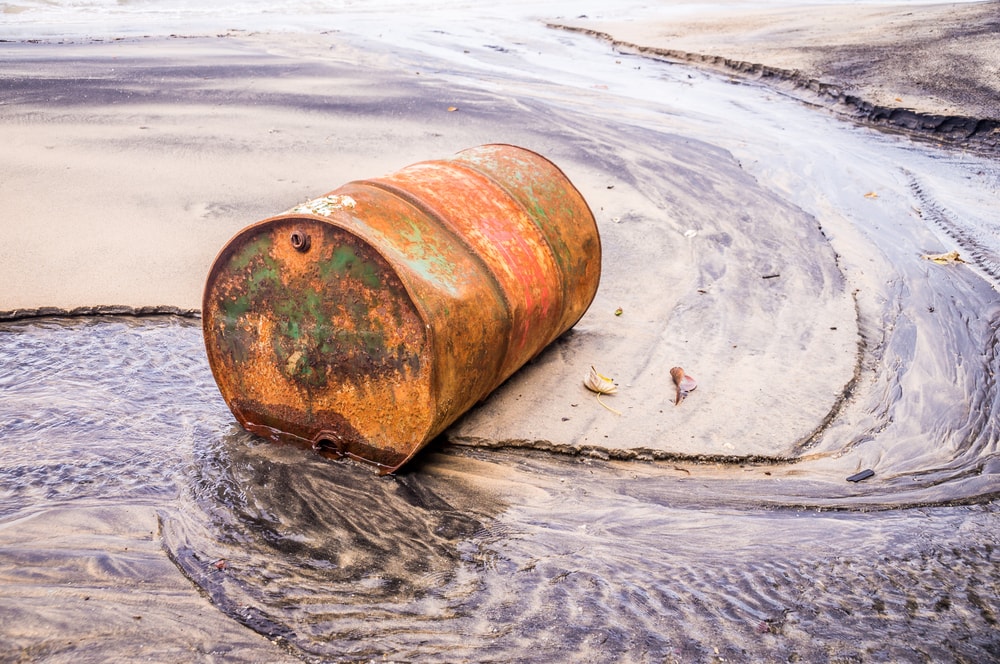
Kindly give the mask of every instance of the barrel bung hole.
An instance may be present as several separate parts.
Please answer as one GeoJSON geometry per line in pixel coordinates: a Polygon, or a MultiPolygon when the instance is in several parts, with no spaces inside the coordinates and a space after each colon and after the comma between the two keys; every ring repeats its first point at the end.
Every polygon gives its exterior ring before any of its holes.
{"type": "Polygon", "coordinates": [[[309,250],[310,244],[310,238],[305,232],[299,229],[295,229],[290,236],[290,242],[293,248],[298,251],[303,253],[309,250]]]}

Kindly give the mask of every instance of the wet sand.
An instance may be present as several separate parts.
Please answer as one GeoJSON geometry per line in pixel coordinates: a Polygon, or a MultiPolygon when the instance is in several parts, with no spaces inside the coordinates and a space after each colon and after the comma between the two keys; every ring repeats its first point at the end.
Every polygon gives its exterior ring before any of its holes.
{"type": "Polygon", "coordinates": [[[164,551],[156,508],[132,504],[127,507],[94,505],[55,506],[0,525],[0,582],[3,586],[2,629],[3,661],[95,662],[115,659],[169,661],[300,661],[273,643],[232,621],[182,577],[164,551]]]}
{"type": "MultiPolygon", "coordinates": [[[[877,337],[872,320],[859,324],[855,287],[874,287],[882,275],[843,277],[854,258],[840,255],[827,243],[828,223],[777,194],[726,150],[677,134],[645,147],[639,131],[633,148],[596,134],[580,136],[573,114],[537,116],[529,101],[441,82],[442,72],[388,66],[383,56],[325,35],[304,35],[290,48],[280,36],[233,33],[221,37],[127,40],[95,43],[4,43],[0,139],[8,148],[0,172],[0,197],[14,222],[0,225],[0,309],[6,317],[98,306],[191,312],[199,308],[202,284],[215,253],[236,230],[348,182],[486,142],[509,142],[537,150],[562,166],[593,207],[607,239],[604,286],[592,310],[575,330],[448,434],[473,451],[431,456],[423,472],[461,482],[480,472],[473,495],[488,516],[506,501],[531,514],[525,492],[546,499],[554,514],[567,494],[532,457],[504,456],[512,471],[485,464],[480,446],[526,447],[612,459],[605,488],[662,468],[640,465],[638,475],[615,464],[617,459],[667,459],[683,465],[665,469],[671,479],[701,482],[741,475],[721,502],[751,500],[759,483],[807,481],[820,502],[879,503],[884,498],[843,483],[845,474],[885,459],[889,474],[899,469],[905,448],[830,455],[806,469],[781,462],[807,452],[867,368],[860,346],[877,337]],[[607,400],[624,413],[613,417],[581,385],[588,366],[607,360],[599,368],[622,382],[621,394],[607,400]],[[674,364],[690,365],[702,384],[687,403],[673,407],[665,369],[674,364]],[[631,165],[656,161],[670,164],[671,177],[660,180],[631,165]]],[[[14,619],[27,626],[23,633],[4,628],[5,651],[58,658],[78,655],[83,642],[94,660],[122,653],[120,643],[146,643],[139,656],[279,660],[287,651],[221,617],[180,571],[213,573],[203,547],[188,548],[182,523],[159,535],[149,500],[99,509],[89,505],[61,506],[43,492],[3,526],[2,546],[5,605],[22,605],[14,619]],[[69,606],[95,607],[105,631],[82,633],[79,623],[52,609],[47,594],[65,595],[64,575],[101,592],[73,591],[64,598],[69,606]],[[130,599],[136,587],[151,587],[153,601],[130,599]],[[128,548],[135,559],[107,555],[128,548]],[[48,582],[25,575],[44,569],[48,582]]],[[[750,26],[717,33],[719,17],[689,22],[679,41],[596,18],[569,22],[639,46],[705,53],[802,71],[871,93],[873,103],[915,98],[921,112],[985,118],[979,79],[962,78],[943,91],[893,79],[894,67],[856,73],[854,65],[837,68],[836,47],[815,54],[799,43],[776,49],[771,35],[750,26]],[[714,41],[711,34],[744,35],[714,41]]],[[[782,17],[807,44],[829,33],[827,18],[807,10],[782,17]]],[[[858,40],[882,38],[859,36],[867,21],[880,36],[886,16],[873,10],[834,40],[841,53],[856,53],[858,40]]],[[[932,81],[951,41],[924,45],[941,58],[912,58],[929,68],[922,80],[932,81]]],[[[955,471],[982,484],[968,495],[989,496],[990,465],[955,471]]],[[[970,286],[968,306],[977,311],[996,305],[989,286],[970,286]]],[[[989,62],[992,34],[984,31],[979,47],[964,51],[989,62]]],[[[864,415],[852,416],[838,426],[877,429],[864,415]]],[[[898,487],[890,486],[891,500],[920,502],[898,487]]],[[[840,246],[862,246],[839,231],[840,246]]],[[[253,487],[267,486],[267,463],[253,487]]],[[[256,592],[262,579],[253,579],[241,592],[256,592]]],[[[518,562],[533,567],[530,551],[518,562]]]]}
{"type": "Polygon", "coordinates": [[[647,9],[647,14],[622,18],[598,15],[551,22],[553,26],[582,31],[612,42],[619,49],[713,69],[771,85],[860,121],[958,146],[980,148],[996,153],[1000,142],[1000,3],[994,1],[967,3],[857,5],[837,4],[745,8],[738,3],[717,5],[710,11],[682,12],[676,3],[647,9]]]}

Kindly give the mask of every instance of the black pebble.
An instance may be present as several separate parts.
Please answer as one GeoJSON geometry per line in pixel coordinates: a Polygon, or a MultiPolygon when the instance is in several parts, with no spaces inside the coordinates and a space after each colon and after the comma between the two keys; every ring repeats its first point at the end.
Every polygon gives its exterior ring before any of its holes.
{"type": "Polygon", "coordinates": [[[848,482],[858,482],[867,479],[871,477],[876,473],[871,469],[866,469],[846,478],[848,482]]]}

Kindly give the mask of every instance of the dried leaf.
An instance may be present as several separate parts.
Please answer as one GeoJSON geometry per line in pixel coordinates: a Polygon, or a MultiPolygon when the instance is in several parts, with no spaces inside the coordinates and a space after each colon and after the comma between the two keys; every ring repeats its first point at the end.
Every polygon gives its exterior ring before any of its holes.
{"type": "Polygon", "coordinates": [[[952,250],[954,251],[940,254],[926,254],[921,257],[939,264],[964,263],[966,262],[962,259],[957,250],[952,250]]]}
{"type": "Polygon", "coordinates": [[[688,395],[692,391],[697,388],[697,383],[694,378],[686,374],[681,367],[674,367],[669,371],[676,388],[675,397],[675,405],[679,405],[688,395]]]}
{"type": "Polygon", "coordinates": [[[874,199],[878,198],[878,194],[876,192],[872,191],[865,194],[864,195],[865,198],[870,199],[874,199]]]}
{"type": "Polygon", "coordinates": [[[449,112],[454,112],[458,110],[458,108],[454,106],[450,106],[447,110],[449,112]]]}
{"type": "Polygon", "coordinates": [[[612,379],[601,374],[592,366],[589,373],[584,381],[584,385],[590,390],[596,393],[598,403],[608,410],[618,415],[622,414],[618,411],[603,403],[600,398],[602,394],[616,394],[617,388],[612,379]]]}
{"type": "Polygon", "coordinates": [[[613,383],[613,379],[607,377],[597,372],[596,368],[592,366],[589,373],[584,381],[585,386],[590,390],[602,394],[613,394],[617,392],[617,386],[613,383]]]}

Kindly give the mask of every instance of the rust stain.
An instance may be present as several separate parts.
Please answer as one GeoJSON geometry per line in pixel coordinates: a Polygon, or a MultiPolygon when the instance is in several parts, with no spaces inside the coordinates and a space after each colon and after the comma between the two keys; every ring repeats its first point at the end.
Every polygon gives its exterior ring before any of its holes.
{"type": "Polygon", "coordinates": [[[594,218],[581,195],[557,167],[533,152],[504,144],[469,149],[449,159],[416,164],[383,178],[355,182],[242,230],[222,249],[209,274],[202,308],[207,356],[222,395],[242,426],[261,436],[310,444],[327,455],[346,456],[373,463],[383,472],[393,472],[456,419],[581,318],[594,297],[600,277],[600,243],[594,218]]]}

